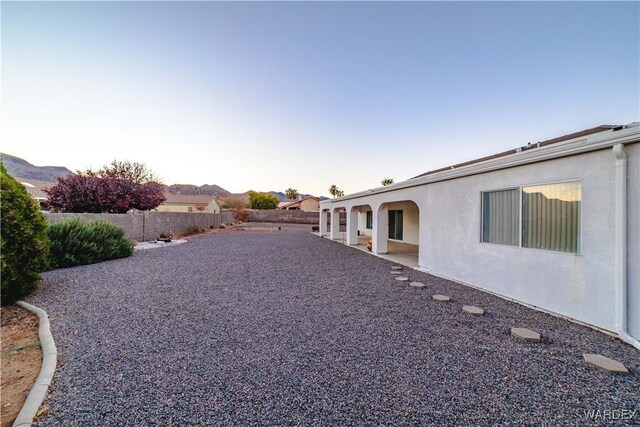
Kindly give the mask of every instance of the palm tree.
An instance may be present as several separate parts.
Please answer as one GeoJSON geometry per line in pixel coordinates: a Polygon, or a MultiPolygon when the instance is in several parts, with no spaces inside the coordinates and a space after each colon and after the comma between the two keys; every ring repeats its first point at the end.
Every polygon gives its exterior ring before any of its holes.
{"type": "Polygon", "coordinates": [[[296,199],[298,196],[299,195],[297,190],[292,188],[288,188],[285,192],[287,199],[292,200],[296,199]]]}
{"type": "Polygon", "coordinates": [[[382,186],[387,186],[393,184],[394,182],[393,178],[384,178],[381,182],[382,186]]]}
{"type": "Polygon", "coordinates": [[[331,186],[328,191],[334,198],[336,197],[340,197],[339,194],[342,191],[335,185],[331,185],[331,186]]]}

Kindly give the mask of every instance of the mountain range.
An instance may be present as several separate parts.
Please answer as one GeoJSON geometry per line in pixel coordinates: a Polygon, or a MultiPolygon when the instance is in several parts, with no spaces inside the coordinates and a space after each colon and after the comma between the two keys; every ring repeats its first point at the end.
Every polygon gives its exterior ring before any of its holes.
{"type": "Polygon", "coordinates": [[[3,153],[0,153],[1,160],[10,176],[45,181],[55,182],[58,177],[63,177],[74,173],[66,167],[54,166],[45,166],[39,167],[32,164],[23,159],[3,153]]]}
{"type": "MultiPolygon", "coordinates": [[[[23,159],[4,153],[0,153],[1,159],[9,175],[21,178],[55,182],[58,177],[62,178],[74,173],[66,167],[56,166],[36,166],[23,159]]],[[[232,193],[225,189],[217,185],[206,184],[199,186],[191,184],[174,184],[165,186],[168,192],[174,194],[197,195],[211,195],[221,198],[232,196],[248,200],[248,191],[243,193],[232,193]]],[[[267,194],[273,195],[283,202],[288,200],[283,192],[268,191],[267,194]]],[[[309,194],[299,194],[302,198],[310,196],[309,194]]],[[[320,197],[321,201],[327,198],[320,197]]]]}

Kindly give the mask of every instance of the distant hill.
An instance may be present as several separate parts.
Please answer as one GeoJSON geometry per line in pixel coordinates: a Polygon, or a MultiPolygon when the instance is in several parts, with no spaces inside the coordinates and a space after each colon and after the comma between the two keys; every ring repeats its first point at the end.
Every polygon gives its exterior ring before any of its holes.
{"type": "MultiPolygon", "coordinates": [[[[0,156],[5,167],[10,175],[16,177],[51,182],[55,182],[57,177],[65,177],[74,173],[65,167],[59,166],[36,166],[23,159],[0,152],[0,156]]],[[[212,195],[221,198],[229,196],[235,196],[248,202],[248,191],[243,193],[232,193],[217,185],[213,185],[207,184],[200,186],[189,184],[174,184],[165,187],[168,192],[172,194],[195,195],[212,195]]],[[[266,193],[276,196],[282,202],[289,201],[283,192],[278,192],[270,191],[266,193]]],[[[303,199],[311,195],[306,194],[300,194],[303,199]]],[[[321,201],[327,197],[320,197],[321,201]]]]}
{"type": "Polygon", "coordinates": [[[36,166],[20,158],[3,153],[0,153],[0,156],[7,171],[10,176],[43,181],[55,182],[58,177],[63,177],[74,174],[73,172],[65,167],[59,166],[36,166]]]}
{"type": "Polygon", "coordinates": [[[225,197],[231,195],[231,193],[223,188],[217,185],[211,185],[207,184],[200,186],[189,184],[175,184],[167,186],[168,192],[172,194],[195,195],[212,195],[218,197],[225,197]]]}

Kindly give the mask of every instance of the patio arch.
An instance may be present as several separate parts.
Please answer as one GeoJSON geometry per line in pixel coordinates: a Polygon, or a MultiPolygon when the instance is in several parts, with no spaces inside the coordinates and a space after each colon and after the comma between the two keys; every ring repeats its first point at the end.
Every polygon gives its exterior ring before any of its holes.
{"type": "Polygon", "coordinates": [[[374,211],[373,226],[372,251],[377,254],[386,254],[394,256],[418,265],[420,248],[420,207],[414,200],[406,200],[386,201],[378,205],[374,211]]]}
{"type": "Polygon", "coordinates": [[[365,239],[364,245],[368,239],[367,236],[371,236],[372,224],[373,210],[370,204],[365,204],[361,205],[354,205],[348,210],[347,219],[347,245],[354,245],[363,244],[362,240],[365,239]]]}

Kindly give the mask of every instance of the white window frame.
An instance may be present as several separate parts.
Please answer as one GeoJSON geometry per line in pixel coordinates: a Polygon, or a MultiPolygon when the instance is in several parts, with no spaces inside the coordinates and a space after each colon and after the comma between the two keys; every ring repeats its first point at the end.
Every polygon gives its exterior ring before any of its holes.
{"type": "Polygon", "coordinates": [[[526,250],[540,251],[566,255],[581,256],[583,252],[583,240],[582,236],[583,230],[583,180],[579,178],[574,179],[570,179],[527,184],[522,184],[518,186],[512,186],[480,191],[480,244],[497,245],[503,247],[507,247],[526,250]],[[523,211],[522,213],[523,188],[559,184],[565,184],[568,183],[580,183],[581,196],[579,230],[577,246],[577,252],[568,252],[545,249],[522,247],[524,230],[522,221],[523,211]],[[519,232],[518,245],[512,245],[488,242],[483,241],[484,223],[484,193],[498,192],[508,190],[519,190],[518,222],[519,232]]]}
{"type": "Polygon", "coordinates": [[[483,191],[480,192],[480,219],[481,217],[480,226],[480,243],[494,245],[513,247],[522,247],[521,243],[522,237],[522,208],[521,204],[522,200],[522,186],[512,186],[501,188],[483,191]],[[509,191],[512,190],[519,190],[518,224],[518,233],[519,237],[518,241],[518,245],[512,245],[499,243],[487,242],[484,241],[484,194],[488,193],[504,191],[509,191]]]}

